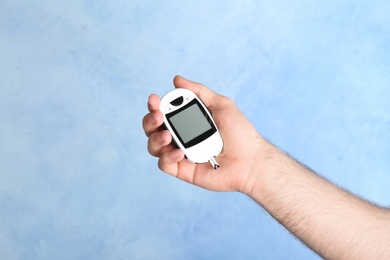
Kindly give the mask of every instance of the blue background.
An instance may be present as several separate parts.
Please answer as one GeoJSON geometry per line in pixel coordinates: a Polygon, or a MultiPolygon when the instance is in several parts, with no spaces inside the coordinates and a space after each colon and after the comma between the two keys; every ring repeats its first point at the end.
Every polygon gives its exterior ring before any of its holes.
{"type": "Polygon", "coordinates": [[[250,199],[241,194],[211,192],[182,182],[158,171],[156,159],[148,155],[141,121],[147,110],[146,104],[148,95],[154,93],[161,95],[172,89],[172,77],[177,74],[205,84],[224,95],[231,97],[262,135],[327,178],[359,195],[385,206],[390,205],[390,5],[388,1],[356,1],[348,0],[326,1],[117,1],[42,1],[2,0],[0,8],[0,259],[280,259],[284,258],[315,259],[319,258],[298,241],[250,199]]]}

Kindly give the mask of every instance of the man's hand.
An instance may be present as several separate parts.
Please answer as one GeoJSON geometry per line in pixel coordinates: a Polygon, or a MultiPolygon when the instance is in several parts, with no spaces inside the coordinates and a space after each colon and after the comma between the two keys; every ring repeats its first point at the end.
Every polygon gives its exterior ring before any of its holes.
{"type": "Polygon", "coordinates": [[[187,80],[177,75],[174,79],[174,84],[176,88],[185,88],[190,90],[196,94],[202,100],[212,113],[224,141],[224,147],[217,159],[221,168],[215,170],[208,164],[195,164],[185,159],[183,151],[177,149],[171,144],[172,138],[168,130],[162,130],[163,116],[159,110],[160,100],[158,96],[153,94],[149,97],[148,106],[150,113],[145,116],[143,120],[143,126],[145,133],[149,138],[148,143],[148,150],[150,154],[159,158],[159,167],[162,171],[188,182],[210,190],[221,191],[240,191],[245,193],[249,192],[255,180],[252,173],[258,172],[259,162],[255,162],[259,150],[264,149],[265,142],[260,136],[252,125],[242,114],[236,106],[231,100],[212,91],[203,85],[187,80]]]}
{"type": "Polygon", "coordinates": [[[174,82],[175,87],[188,88],[200,97],[213,114],[215,121],[218,126],[224,141],[224,147],[218,158],[221,168],[216,171],[208,164],[194,164],[186,160],[182,151],[170,145],[172,138],[169,132],[160,128],[163,122],[163,114],[159,111],[160,99],[155,95],[150,95],[148,103],[150,113],[143,118],[143,126],[146,134],[149,138],[148,149],[152,155],[159,157],[159,168],[166,172],[188,182],[211,190],[222,191],[239,191],[245,193],[261,205],[281,224],[311,248],[324,258],[335,259],[390,259],[390,211],[367,202],[340,188],[320,177],[263,139],[230,99],[217,94],[200,84],[189,81],[181,77],[175,77],[174,82]]]}

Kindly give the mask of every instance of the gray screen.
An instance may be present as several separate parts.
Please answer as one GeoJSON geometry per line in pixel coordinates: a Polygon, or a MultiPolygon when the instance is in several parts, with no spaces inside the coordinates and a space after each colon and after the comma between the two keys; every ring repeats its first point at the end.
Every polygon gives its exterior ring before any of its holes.
{"type": "Polygon", "coordinates": [[[207,120],[207,119],[200,109],[196,103],[186,109],[171,117],[170,120],[176,130],[185,144],[186,143],[211,129],[212,127],[207,120]]]}

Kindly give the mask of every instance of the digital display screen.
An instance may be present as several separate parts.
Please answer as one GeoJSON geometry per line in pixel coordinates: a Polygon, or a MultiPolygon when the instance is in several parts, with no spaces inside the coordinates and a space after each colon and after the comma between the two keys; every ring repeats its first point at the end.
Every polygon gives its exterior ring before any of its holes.
{"type": "Polygon", "coordinates": [[[169,120],[176,131],[176,132],[180,137],[184,143],[188,143],[194,139],[209,131],[213,129],[213,126],[209,123],[208,119],[201,109],[197,103],[193,103],[188,107],[181,111],[171,116],[170,116],[169,120]]]}

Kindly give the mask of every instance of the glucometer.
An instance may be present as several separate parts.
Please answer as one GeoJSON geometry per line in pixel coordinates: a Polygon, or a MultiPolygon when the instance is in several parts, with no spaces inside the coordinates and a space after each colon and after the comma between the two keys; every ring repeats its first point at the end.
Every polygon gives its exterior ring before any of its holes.
{"type": "Polygon", "coordinates": [[[182,88],[178,88],[169,92],[162,97],[160,105],[160,110],[164,116],[164,124],[171,134],[174,143],[178,148],[182,149],[187,159],[195,163],[205,163],[209,161],[215,170],[220,167],[215,158],[222,151],[223,143],[221,135],[210,112],[201,100],[192,91],[182,88]]]}

